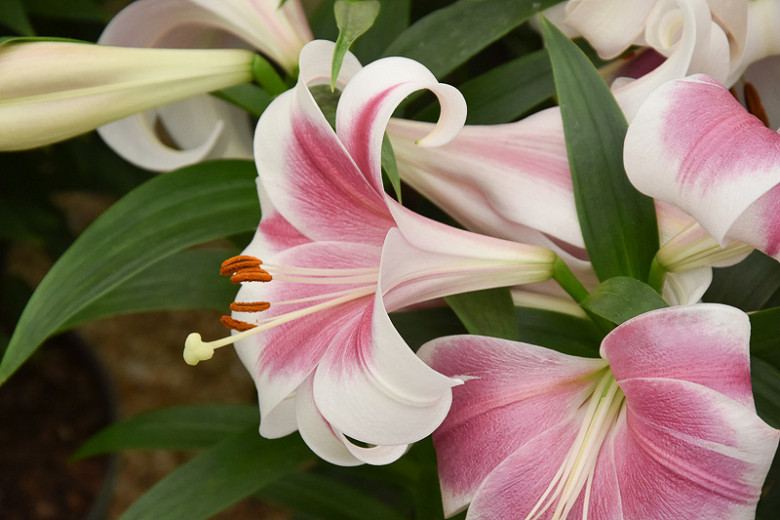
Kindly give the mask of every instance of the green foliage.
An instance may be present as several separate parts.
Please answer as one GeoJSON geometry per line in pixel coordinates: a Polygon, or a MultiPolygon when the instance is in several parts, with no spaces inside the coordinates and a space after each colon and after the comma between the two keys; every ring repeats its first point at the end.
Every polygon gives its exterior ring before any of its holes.
{"type": "Polygon", "coordinates": [[[508,288],[497,288],[449,296],[445,298],[448,304],[455,312],[470,334],[476,334],[514,340],[518,340],[519,336],[512,298],[508,288]]]}
{"type": "Polygon", "coordinates": [[[385,50],[384,56],[404,56],[412,58],[424,64],[440,79],[483,49],[507,34],[538,12],[560,2],[561,0],[460,0],[450,5],[439,9],[417,21],[397,37],[393,43],[385,50]]]}
{"type": "Polygon", "coordinates": [[[99,432],[85,443],[73,457],[80,458],[89,457],[106,453],[137,449],[154,449],[177,450],[205,449],[232,435],[238,434],[259,423],[258,406],[251,405],[205,404],[150,411],[116,423],[99,432]]]}
{"type": "Polygon", "coordinates": [[[594,67],[578,47],[554,26],[543,18],[542,24],[544,37],[550,56],[560,105],[578,215],[586,247],[592,264],[601,281],[617,276],[629,276],[646,282],[652,260],[658,248],[658,231],[653,200],[641,194],[631,185],[626,176],[622,161],[623,142],[627,127],[625,119],[609,89],[594,67]]]}
{"type": "Polygon", "coordinates": [[[254,181],[256,175],[253,163],[240,161],[220,161],[196,165],[155,178],[130,193],[101,216],[85,233],[80,236],[49,272],[27,304],[0,365],[0,382],[4,382],[44,340],[93,302],[149,266],[190,246],[256,228],[260,215],[254,181]]]}
{"type": "Polygon", "coordinates": [[[599,285],[582,303],[583,308],[593,314],[605,319],[614,324],[618,325],[641,314],[660,308],[668,307],[668,305],[659,294],[648,285],[635,279],[627,277],[616,277],[608,280],[599,285]]]}
{"type": "Polygon", "coordinates": [[[379,14],[381,3],[375,0],[336,0],[334,7],[335,17],[339,32],[335,45],[331,73],[331,90],[335,90],[336,81],[345,55],[353,43],[373,25],[379,14]]]}
{"type": "Polygon", "coordinates": [[[231,435],[206,450],[161,480],[139,499],[121,516],[119,520],[196,520],[207,519],[233,504],[294,471],[313,456],[296,434],[281,439],[267,440],[259,436],[255,426],[245,431],[231,435]]]}

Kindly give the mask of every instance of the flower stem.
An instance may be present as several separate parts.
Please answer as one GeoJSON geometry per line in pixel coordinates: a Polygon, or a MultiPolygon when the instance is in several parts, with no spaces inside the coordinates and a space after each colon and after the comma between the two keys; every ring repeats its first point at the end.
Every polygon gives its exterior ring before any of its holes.
{"type": "Polygon", "coordinates": [[[648,279],[648,284],[657,292],[661,294],[667,272],[666,268],[658,261],[657,255],[653,259],[649,272],[648,279]]]}
{"type": "Polygon", "coordinates": [[[558,256],[553,264],[553,278],[576,302],[580,303],[589,295],[588,291],[574,275],[564,261],[558,256]]]}

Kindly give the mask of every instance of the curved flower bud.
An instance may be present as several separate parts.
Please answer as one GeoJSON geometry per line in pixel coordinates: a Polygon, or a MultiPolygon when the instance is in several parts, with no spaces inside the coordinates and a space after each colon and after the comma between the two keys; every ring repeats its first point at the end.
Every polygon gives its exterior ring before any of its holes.
{"type": "Polygon", "coordinates": [[[723,246],[735,239],[749,244],[778,259],[780,255],[780,137],[742,107],[725,88],[712,78],[698,75],[668,83],[656,91],[641,108],[636,118],[629,127],[625,142],[624,159],[627,173],[632,183],[643,193],[675,205],[694,217],[723,246]]]}
{"type": "Polygon", "coordinates": [[[615,519],[627,518],[752,519],[780,434],[756,416],[751,387],[749,349],[750,321],[742,311],[722,305],[703,305],[667,308],[643,314],[620,325],[602,341],[601,359],[578,358],[528,344],[475,336],[456,336],[434,340],[421,348],[420,355],[437,371],[466,379],[463,385],[453,390],[453,409],[434,435],[445,511],[449,516],[470,504],[467,520],[590,518],[615,519]]]}
{"type": "Polygon", "coordinates": [[[101,125],[151,107],[250,81],[253,53],[237,49],[209,50],[181,50],[135,49],[66,42],[17,42],[0,47],[0,119],[3,129],[0,139],[0,150],[19,150],[41,146],[72,137],[94,129],[101,125]]]}

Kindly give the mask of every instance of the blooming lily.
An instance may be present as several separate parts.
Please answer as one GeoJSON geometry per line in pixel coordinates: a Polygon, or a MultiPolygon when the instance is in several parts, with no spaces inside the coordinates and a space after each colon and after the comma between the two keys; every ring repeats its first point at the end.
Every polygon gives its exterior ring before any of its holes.
{"type": "Polygon", "coordinates": [[[314,41],[301,51],[299,84],[273,102],[259,120],[254,144],[263,217],[254,238],[243,254],[224,263],[222,272],[243,285],[224,324],[235,331],[231,337],[209,344],[192,334],[187,341],[184,359],[193,364],[212,355],[214,348],[232,343],[257,385],[261,415],[260,433],[268,438],[285,435],[296,429],[318,455],[337,464],[386,463],[400,456],[408,444],[429,435],[446,415],[451,399],[450,388],[461,381],[438,375],[415,356],[392,325],[387,313],[413,304],[460,292],[549,280],[556,256],[548,249],[496,239],[445,226],[409,211],[384,193],[380,167],[381,144],[387,123],[396,106],[410,93],[429,88],[440,99],[443,113],[438,125],[421,143],[430,147],[447,141],[460,129],[465,118],[465,102],[456,89],[439,83],[423,65],[404,58],[386,58],[361,69],[354,55],[346,56],[338,84],[344,88],[337,107],[335,132],[317,105],[308,87],[329,84],[332,42],[314,41]],[[375,446],[367,449],[354,445],[346,436],[375,446]]]}
{"type": "MultiPolygon", "coordinates": [[[[595,285],[596,278],[587,260],[575,206],[560,111],[556,106],[511,124],[487,126],[467,126],[449,144],[421,154],[414,145],[415,140],[429,131],[430,124],[394,119],[388,129],[403,180],[437,204],[468,228],[478,232],[552,248],[567,262],[587,286],[595,285]]],[[[681,77],[699,66],[709,67],[725,77],[728,63],[728,49],[723,32],[714,24],[705,0],[680,0],[673,17],[661,16],[664,11],[653,13],[659,20],[651,24],[656,39],[667,42],[669,57],[658,67],[636,80],[619,82],[613,93],[629,120],[650,91],[670,78],[681,77]],[[674,20],[683,24],[681,37],[674,39],[679,27],[674,20]]],[[[664,294],[668,301],[676,303],[692,303],[699,299],[712,278],[708,267],[725,261],[736,262],[744,256],[745,248],[733,248],[724,253],[701,233],[697,242],[692,242],[690,235],[682,254],[667,258],[666,271],[681,271],[667,278],[664,294]]],[[[672,239],[686,227],[696,223],[690,217],[661,204],[658,211],[662,243],[672,239]]]]}
{"type": "Polygon", "coordinates": [[[0,134],[0,150],[21,150],[48,144],[78,135],[106,123],[154,106],[250,81],[253,53],[241,49],[200,50],[131,49],[67,42],[20,41],[0,46],[0,114],[3,130],[0,134]]]}
{"type": "Polygon", "coordinates": [[[636,118],[629,127],[625,142],[624,159],[627,173],[632,183],[642,192],[675,205],[695,218],[716,240],[725,245],[735,240],[747,243],[780,260],[780,137],[742,107],[725,87],[707,76],[697,75],[668,83],[653,94],[641,108],[636,118]]]}
{"type": "Polygon", "coordinates": [[[446,375],[465,379],[464,385],[454,389],[452,411],[434,436],[446,515],[451,515],[469,505],[468,520],[597,518],[601,519],[660,519],[664,518],[748,520],[754,518],[756,505],[780,435],[756,415],[751,388],[749,348],[750,323],[744,312],[717,303],[658,309],[631,319],[614,329],[601,343],[601,359],[578,358],[529,344],[476,336],[442,337],[423,346],[419,353],[432,367],[446,375]]]}
{"type": "MultiPolygon", "coordinates": [[[[289,73],[294,73],[299,51],[312,37],[299,0],[289,0],[280,5],[280,0],[139,0],[129,5],[112,19],[99,39],[99,44],[129,47],[172,47],[177,48],[252,47],[278,64],[289,73]]],[[[167,171],[203,160],[215,158],[252,158],[251,131],[247,115],[239,109],[211,96],[198,96],[181,102],[138,114],[102,127],[97,132],[120,155],[137,166],[156,171],[167,171]],[[155,125],[159,121],[176,146],[172,147],[157,135],[155,125]]]]}

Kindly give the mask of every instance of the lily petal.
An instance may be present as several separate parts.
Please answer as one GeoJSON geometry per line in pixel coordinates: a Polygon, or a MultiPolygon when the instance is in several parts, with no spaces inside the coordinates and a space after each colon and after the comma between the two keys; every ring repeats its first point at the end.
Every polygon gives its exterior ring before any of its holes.
{"type": "Polygon", "coordinates": [[[780,137],[743,109],[725,88],[707,76],[698,75],[668,83],[656,91],[642,107],[635,122],[630,125],[625,141],[624,158],[627,173],[632,183],[642,192],[675,205],[695,217],[708,232],[723,245],[729,237],[745,242],[776,258],[780,258],[780,225],[777,217],[780,206],[780,169],[777,165],[780,154],[780,137]]]}
{"type": "Polygon", "coordinates": [[[559,450],[554,448],[556,437],[568,437],[560,426],[575,420],[578,408],[595,383],[592,374],[606,367],[604,360],[579,358],[532,345],[478,336],[456,336],[430,341],[417,354],[436,370],[451,377],[466,378],[465,385],[453,389],[453,408],[440,428],[434,433],[445,512],[450,515],[465,507],[483,481],[501,462],[526,444],[529,453],[552,458],[559,450]]]}
{"type": "Polygon", "coordinates": [[[677,379],[703,385],[722,394],[755,411],[751,387],[749,350],[750,324],[747,314],[735,308],[719,304],[701,304],[693,306],[665,308],[643,314],[624,323],[609,334],[602,343],[601,354],[608,361],[618,383],[632,378],[658,378],[677,379]],[[703,350],[707,351],[707,356],[700,355],[703,350]]]}
{"type": "Polygon", "coordinates": [[[361,441],[384,445],[409,444],[427,436],[441,423],[450,408],[451,398],[450,388],[461,383],[458,379],[444,376],[426,366],[407,345],[390,321],[379,291],[372,305],[368,307],[357,326],[343,327],[334,339],[333,346],[323,357],[314,378],[314,393],[317,406],[332,425],[350,437],[361,441]]]}
{"type": "Polygon", "coordinates": [[[222,0],[218,2],[203,0],[137,0],[121,11],[110,21],[99,40],[100,44],[137,47],[207,47],[236,46],[239,41],[247,42],[238,46],[252,46],[290,71],[295,69],[299,52],[305,43],[312,38],[299,0],[288,0],[280,8],[278,0],[222,0]]]}

